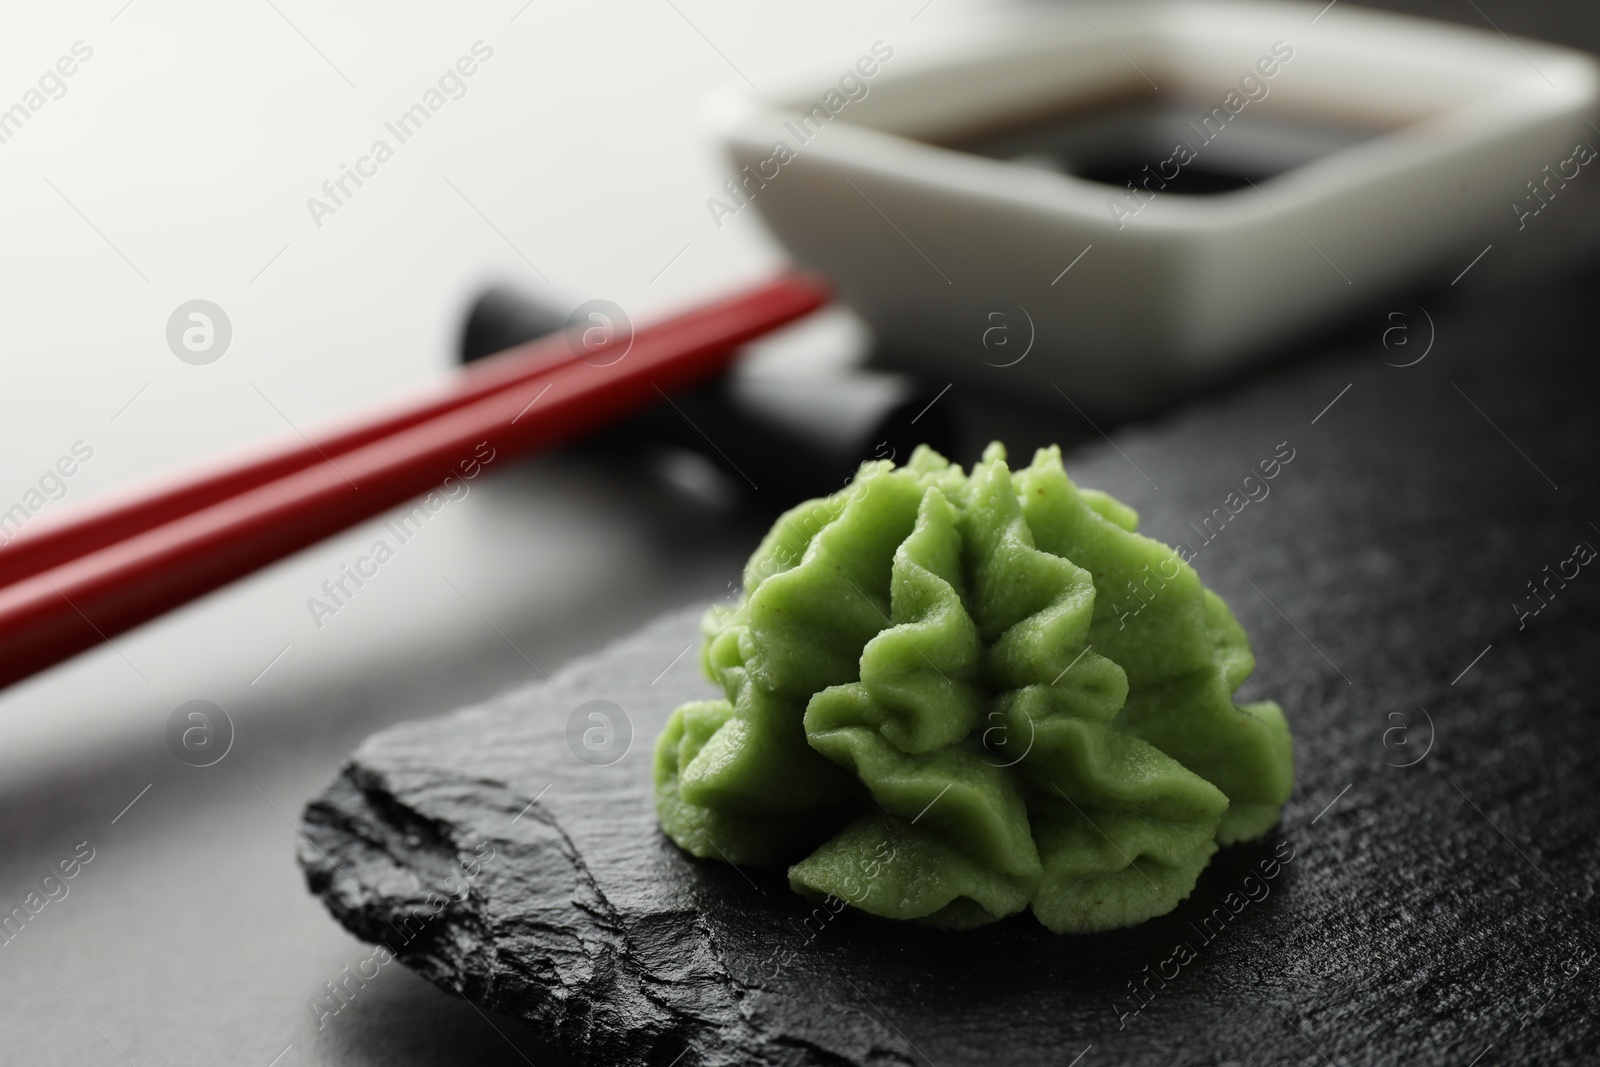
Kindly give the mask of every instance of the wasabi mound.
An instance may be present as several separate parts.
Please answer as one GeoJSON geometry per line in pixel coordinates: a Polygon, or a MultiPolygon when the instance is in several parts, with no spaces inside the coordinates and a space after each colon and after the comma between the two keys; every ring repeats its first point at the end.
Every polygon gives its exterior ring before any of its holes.
{"type": "Polygon", "coordinates": [[[1232,695],[1255,667],[1247,637],[1229,610],[1172,548],[1137,534],[1135,512],[1103,493],[1074,486],[1053,447],[1014,472],[996,443],[969,474],[923,447],[903,467],[867,462],[842,492],[797,506],[781,517],[750,558],[739,603],[714,607],[705,616],[702,665],[726,697],[678,707],[657,743],[654,766],[658,813],[664,833],[695,857],[743,865],[786,865],[792,888],[810,897],[832,895],[869,914],[951,928],[973,928],[1026,909],[1058,934],[1122,928],[1168,912],[1186,897],[1217,847],[1259,837],[1274,825],[1293,784],[1290,739],[1283,712],[1272,702],[1236,706],[1232,695]]]}

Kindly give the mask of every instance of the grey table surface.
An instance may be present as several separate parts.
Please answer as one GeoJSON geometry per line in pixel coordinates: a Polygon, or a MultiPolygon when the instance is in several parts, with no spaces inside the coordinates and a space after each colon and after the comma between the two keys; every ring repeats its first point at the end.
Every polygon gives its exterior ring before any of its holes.
{"type": "MultiPolygon", "coordinates": [[[[0,151],[0,185],[10,206],[0,264],[4,389],[0,389],[0,501],[16,501],[79,440],[95,450],[52,509],[212,452],[304,426],[445,373],[461,303],[487,278],[617,300],[640,317],[744,277],[779,258],[750,216],[717,230],[703,205],[722,180],[691,119],[695,102],[730,77],[759,81],[791,59],[891,38],[913,19],[953,18],[980,3],[786,2],[755,9],[717,0],[672,5],[475,3],[456,7],[270,4],[234,10],[160,0],[109,1],[7,14],[0,55],[18,96],[78,40],[94,54],[0,151]],[[304,202],[477,40],[495,49],[464,93],[334,215],[311,222],[304,202]],[[235,326],[227,357],[203,368],[178,362],[162,336],[171,310],[196,296],[222,304],[235,326]]],[[[335,1024],[319,1029],[307,1002],[325,980],[367,954],[306,892],[293,858],[294,820],[360,739],[380,727],[479,700],[622,635],[662,609],[725,595],[760,527],[749,515],[579,454],[498,469],[450,507],[335,615],[314,623],[305,602],[380,535],[374,522],[0,695],[0,907],[19,906],[49,867],[90,848],[94,859],[0,953],[0,1062],[38,1064],[342,1064],[523,1063],[522,1034],[392,967],[335,1024]],[[207,769],[185,766],[167,748],[168,717],[194,698],[226,708],[236,734],[227,758],[207,769]]],[[[1600,48],[1600,13],[1578,5],[1466,6],[1431,1],[1394,6],[1600,48]]],[[[1566,226],[1528,242],[1520,259],[1485,260],[1454,299],[1495,303],[1518,273],[1559,270],[1558,248],[1590,216],[1575,212],[1566,226]]],[[[1075,414],[1058,412],[1018,423],[1030,436],[1089,437],[1075,414]]],[[[967,414],[974,440],[1008,416],[976,403],[967,414]]],[[[1138,498],[1142,481],[1130,470],[1110,490],[1138,498]]],[[[826,332],[793,344],[832,345],[826,332]]]]}

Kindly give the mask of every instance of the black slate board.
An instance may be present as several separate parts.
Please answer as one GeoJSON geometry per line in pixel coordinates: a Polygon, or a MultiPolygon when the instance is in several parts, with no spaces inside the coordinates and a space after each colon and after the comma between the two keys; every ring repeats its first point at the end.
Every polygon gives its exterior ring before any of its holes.
{"type": "Polygon", "coordinates": [[[811,923],[781,877],[689,860],[657,832],[649,782],[650,747],[678,702],[708,694],[691,652],[697,608],[650,625],[552,681],[371,738],[304,818],[310,887],[348,928],[486,1008],[521,1017],[547,1040],[552,1059],[601,1064],[1577,1063],[1596,1054],[1597,641],[1600,565],[1581,570],[1534,616],[1527,581],[1543,581],[1581,541],[1600,546],[1592,327],[1580,311],[1598,280],[1591,269],[1558,288],[1502,297],[1494,315],[1447,304],[1435,311],[1435,350],[1421,364],[1394,368],[1371,352],[1278,371],[1262,383],[1068,456],[1078,481],[1111,490],[1141,509],[1144,531],[1199,549],[1194,563],[1250,631],[1261,666],[1244,697],[1279,699],[1295,731],[1298,781],[1280,828],[1264,842],[1224,850],[1176,913],[1125,932],[1056,938],[1024,916],[978,932],[947,933],[846,915],[811,923]],[[632,748],[616,764],[590,767],[572,753],[566,730],[574,711],[601,698],[627,712],[632,748]],[[1190,524],[1222,506],[1250,468],[1287,440],[1295,457],[1220,533],[1202,545],[1190,524]],[[462,901],[432,897],[407,941],[390,922],[421,906],[432,889],[457,893],[461,861],[493,849],[462,901]],[[1273,879],[1250,880],[1270,856],[1294,854],[1273,879]]]}

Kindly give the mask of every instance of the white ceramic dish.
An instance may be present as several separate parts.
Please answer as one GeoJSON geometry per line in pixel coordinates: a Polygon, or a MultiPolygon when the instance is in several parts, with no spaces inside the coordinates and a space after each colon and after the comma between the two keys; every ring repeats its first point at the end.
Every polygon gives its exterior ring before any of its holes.
{"type": "MultiPolygon", "coordinates": [[[[1102,4],[1085,2],[1005,12],[970,24],[918,32],[818,64],[764,93],[731,90],[712,101],[708,116],[737,174],[714,216],[753,208],[801,264],[823,270],[885,343],[886,358],[922,373],[1018,394],[1058,388],[1079,403],[1127,408],[1222,372],[1318,320],[1356,309],[1429,269],[1448,271],[1481,247],[1485,230],[1515,228],[1514,205],[1572,156],[1578,141],[1600,144],[1592,119],[1600,77],[1587,54],[1495,33],[1332,4],[1197,1],[1102,4]],[[1151,152],[1141,192],[948,146],[1041,116],[1155,105],[1168,116],[1147,130],[1157,137],[1186,114],[1189,152],[1151,152]],[[1214,163],[1272,174],[1228,192],[1189,196],[1158,185],[1163,176],[1214,163]]],[[[1076,123],[1076,141],[1089,144],[1123,119],[1076,123]]]]}

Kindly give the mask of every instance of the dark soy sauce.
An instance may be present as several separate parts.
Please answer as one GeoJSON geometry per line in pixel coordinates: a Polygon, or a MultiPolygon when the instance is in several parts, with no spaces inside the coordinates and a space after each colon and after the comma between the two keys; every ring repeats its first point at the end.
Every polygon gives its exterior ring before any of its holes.
{"type": "Polygon", "coordinates": [[[1128,185],[1182,195],[1205,195],[1229,192],[1272,177],[1373,136],[1374,130],[1275,115],[1250,102],[1237,114],[1195,99],[1167,98],[1124,103],[1089,113],[1078,113],[993,131],[946,143],[946,147],[1071,175],[1128,191],[1128,185]]]}

